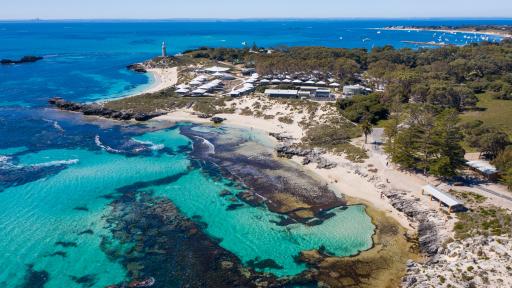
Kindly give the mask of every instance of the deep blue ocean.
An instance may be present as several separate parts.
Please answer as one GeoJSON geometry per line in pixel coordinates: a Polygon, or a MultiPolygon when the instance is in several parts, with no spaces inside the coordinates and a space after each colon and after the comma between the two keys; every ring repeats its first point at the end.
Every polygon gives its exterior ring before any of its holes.
{"type": "MultiPolygon", "coordinates": [[[[127,243],[119,243],[119,231],[112,228],[117,209],[131,193],[161,197],[174,203],[185,217],[206,223],[205,233],[216,239],[222,238],[219,245],[236,256],[243,263],[258,257],[272,259],[282,267],[264,270],[279,275],[294,275],[306,269],[293,261],[293,256],[302,250],[318,248],[321,244],[336,255],[349,256],[371,247],[371,237],[375,228],[362,206],[352,206],[345,210],[335,211],[336,216],[319,226],[309,227],[297,224],[284,228],[275,224],[278,217],[264,208],[246,207],[232,211],[226,209],[231,203],[218,195],[220,191],[229,190],[235,193],[241,189],[233,180],[211,176],[216,170],[206,165],[198,166],[190,156],[193,149],[192,139],[180,133],[184,126],[172,126],[160,123],[132,124],[86,119],[79,115],[51,110],[47,105],[48,98],[56,96],[75,101],[88,102],[124,96],[142,89],[152,81],[148,76],[127,71],[126,66],[159,55],[162,40],[166,42],[172,54],[201,46],[224,47],[242,47],[244,43],[267,47],[286,46],[320,46],[369,49],[385,45],[419,48],[401,41],[427,42],[436,40],[458,45],[482,41],[482,36],[469,33],[445,34],[439,39],[441,33],[370,29],[396,25],[512,24],[512,20],[460,20],[362,20],[212,21],[94,22],[74,21],[0,22],[0,58],[18,59],[25,55],[44,56],[43,60],[36,63],[0,66],[0,255],[0,287],[102,287],[131,280],[137,275],[142,279],[158,272],[126,262],[127,243]],[[126,192],[126,186],[135,191],[126,192]]],[[[195,131],[213,137],[232,137],[266,146],[265,135],[251,135],[252,131],[197,126],[195,131]]],[[[157,287],[174,287],[157,280],[157,287]]],[[[489,41],[499,41],[500,37],[490,36],[489,41]]],[[[125,211],[122,217],[134,216],[125,211]]],[[[173,283],[181,283],[177,276],[173,283]]]]}

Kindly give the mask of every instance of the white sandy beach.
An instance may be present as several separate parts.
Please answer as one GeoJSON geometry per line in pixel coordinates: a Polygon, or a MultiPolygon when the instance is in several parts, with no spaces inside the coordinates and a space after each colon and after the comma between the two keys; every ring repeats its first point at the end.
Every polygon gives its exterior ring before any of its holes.
{"type": "Polygon", "coordinates": [[[153,78],[153,83],[146,89],[132,96],[140,95],[146,93],[152,93],[169,88],[177,84],[178,80],[178,75],[177,66],[172,68],[155,68],[147,69],[148,73],[150,73],[153,78]]]}
{"type": "MultiPolygon", "coordinates": [[[[411,230],[414,228],[406,216],[396,211],[385,198],[381,198],[380,191],[376,188],[374,184],[369,182],[364,178],[354,173],[354,169],[363,169],[367,165],[361,164],[354,164],[340,156],[329,154],[323,156],[331,161],[335,162],[339,165],[333,169],[318,169],[313,163],[304,167],[318,176],[320,180],[328,184],[339,195],[346,195],[355,200],[360,199],[374,206],[376,209],[384,211],[392,217],[404,227],[411,230]]],[[[236,114],[219,114],[215,115],[226,119],[223,125],[246,128],[257,129],[267,133],[283,133],[296,138],[301,138],[304,132],[302,128],[298,125],[296,120],[293,124],[285,124],[276,119],[266,119],[236,114]]],[[[154,120],[177,122],[211,123],[209,119],[198,118],[192,110],[180,110],[154,119],[154,120]]],[[[295,156],[292,160],[300,164],[302,159],[295,156]]],[[[274,112],[283,113],[282,108],[274,107],[274,112]]],[[[417,183],[418,191],[423,184],[417,183]]],[[[373,162],[372,158],[367,162],[373,162]]],[[[399,179],[392,179],[398,181],[402,181],[399,179]]]]}

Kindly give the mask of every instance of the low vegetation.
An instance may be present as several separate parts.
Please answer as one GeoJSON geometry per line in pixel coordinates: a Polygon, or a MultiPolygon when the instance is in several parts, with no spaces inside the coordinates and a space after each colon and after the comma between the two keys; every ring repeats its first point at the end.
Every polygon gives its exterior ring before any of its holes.
{"type": "Polygon", "coordinates": [[[220,113],[234,113],[233,109],[227,106],[226,102],[230,97],[183,97],[177,96],[172,88],[153,93],[148,93],[136,96],[118,99],[104,103],[105,107],[116,110],[131,110],[135,112],[141,112],[145,113],[157,111],[170,111],[185,108],[191,108],[196,112],[212,115],[220,113]]]}
{"type": "Polygon", "coordinates": [[[465,201],[466,206],[469,206],[469,211],[457,214],[457,218],[458,220],[454,227],[455,237],[457,239],[464,239],[481,235],[491,236],[492,235],[498,236],[507,235],[512,235],[512,216],[508,210],[490,205],[484,204],[485,200],[485,197],[469,192],[452,192],[459,198],[465,201]]]}

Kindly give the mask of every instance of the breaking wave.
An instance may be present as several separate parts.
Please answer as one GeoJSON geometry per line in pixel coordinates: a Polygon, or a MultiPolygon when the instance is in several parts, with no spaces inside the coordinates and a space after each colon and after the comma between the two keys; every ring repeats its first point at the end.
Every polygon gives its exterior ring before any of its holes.
{"type": "Polygon", "coordinates": [[[206,145],[208,148],[209,149],[205,152],[208,154],[215,154],[215,147],[211,142],[204,138],[197,136],[193,136],[195,137],[202,140],[202,143],[206,145]]]}
{"type": "Polygon", "coordinates": [[[57,166],[70,165],[77,164],[79,161],[79,159],[71,159],[69,160],[61,160],[53,161],[42,163],[30,165],[30,166],[35,167],[46,167],[57,166]]]}
{"type": "Polygon", "coordinates": [[[152,142],[148,141],[143,141],[135,139],[132,138],[131,140],[135,142],[140,144],[149,146],[149,149],[156,151],[161,150],[165,148],[165,145],[163,144],[156,144],[152,142]]]}
{"type": "Polygon", "coordinates": [[[98,135],[96,135],[95,138],[95,142],[97,146],[108,152],[113,153],[124,153],[121,150],[115,149],[103,144],[100,140],[100,136],[98,135]]]}

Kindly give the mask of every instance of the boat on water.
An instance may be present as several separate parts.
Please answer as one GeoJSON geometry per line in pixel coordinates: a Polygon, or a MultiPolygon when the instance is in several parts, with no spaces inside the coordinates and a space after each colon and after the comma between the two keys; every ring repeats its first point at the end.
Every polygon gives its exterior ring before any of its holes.
{"type": "Polygon", "coordinates": [[[132,288],[145,287],[150,287],[154,285],[156,280],[152,277],[150,277],[142,281],[140,281],[134,280],[129,283],[128,287],[132,288]]]}
{"type": "Polygon", "coordinates": [[[108,288],[137,288],[150,287],[154,285],[156,281],[154,277],[150,277],[146,279],[141,281],[137,280],[132,280],[128,285],[124,284],[122,284],[121,286],[115,285],[110,285],[105,287],[108,288]]]}

